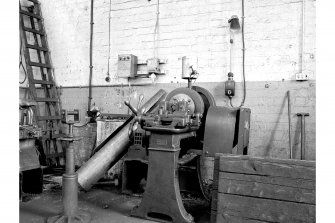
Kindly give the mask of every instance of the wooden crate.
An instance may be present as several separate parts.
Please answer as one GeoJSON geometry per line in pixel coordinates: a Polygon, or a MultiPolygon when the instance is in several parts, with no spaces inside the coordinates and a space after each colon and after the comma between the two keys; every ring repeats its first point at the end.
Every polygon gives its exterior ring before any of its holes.
{"type": "Polygon", "coordinates": [[[215,158],[214,171],[211,223],[234,222],[315,222],[315,161],[290,160],[274,159],[235,155],[224,155],[220,154],[215,158]]]}

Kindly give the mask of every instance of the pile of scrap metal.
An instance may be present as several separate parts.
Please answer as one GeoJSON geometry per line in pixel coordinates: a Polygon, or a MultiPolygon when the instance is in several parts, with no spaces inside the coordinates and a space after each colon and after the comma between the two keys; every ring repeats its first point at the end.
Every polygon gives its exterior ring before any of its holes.
{"type": "Polygon", "coordinates": [[[20,112],[19,135],[19,148],[20,156],[19,154],[20,166],[20,196],[21,192],[34,194],[42,192],[42,187],[43,183],[42,172],[39,159],[38,143],[38,139],[42,136],[41,128],[36,125],[34,118],[35,116],[33,107],[37,105],[36,102],[24,100],[20,100],[19,105],[20,112]]]}
{"type": "Polygon", "coordinates": [[[142,108],[134,108],[129,103],[125,102],[135,115],[130,118],[99,146],[98,152],[77,171],[79,184],[84,190],[89,190],[93,184],[99,180],[107,170],[125,155],[123,168],[122,189],[124,193],[131,193],[144,192],[141,204],[133,210],[132,215],[142,218],[160,221],[185,222],[194,222],[193,218],[185,209],[182,202],[180,191],[185,190],[199,193],[209,200],[210,196],[205,189],[201,178],[200,157],[205,156],[213,156],[217,153],[247,154],[249,139],[249,133],[250,109],[244,108],[233,109],[216,105],[214,98],[208,90],[198,86],[189,86],[189,88],[177,88],[168,94],[163,90],[158,91],[142,108]]]}

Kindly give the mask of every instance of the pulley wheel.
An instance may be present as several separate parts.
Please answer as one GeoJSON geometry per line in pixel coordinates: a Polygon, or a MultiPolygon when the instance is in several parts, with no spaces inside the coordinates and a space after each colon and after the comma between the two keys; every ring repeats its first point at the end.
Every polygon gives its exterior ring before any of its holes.
{"type": "Polygon", "coordinates": [[[190,113],[198,113],[203,114],[204,112],[204,104],[203,100],[199,94],[195,91],[189,88],[178,88],[172,91],[167,95],[165,100],[168,101],[172,102],[173,100],[180,101],[184,100],[188,102],[189,102],[190,113]]]}

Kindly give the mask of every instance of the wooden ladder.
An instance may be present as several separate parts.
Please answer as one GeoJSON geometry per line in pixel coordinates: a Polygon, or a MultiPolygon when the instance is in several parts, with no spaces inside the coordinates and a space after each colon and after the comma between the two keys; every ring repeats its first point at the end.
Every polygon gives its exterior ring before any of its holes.
{"type": "Polygon", "coordinates": [[[31,98],[36,101],[38,105],[35,111],[37,124],[42,128],[42,144],[46,159],[46,164],[49,166],[60,166],[63,162],[64,153],[61,142],[56,139],[63,136],[61,129],[61,113],[60,100],[57,92],[56,85],[54,80],[49,48],[47,44],[47,40],[45,31],[39,2],[36,0],[27,0],[20,3],[19,9],[20,15],[20,34],[22,47],[26,66],[27,76],[29,86],[28,91],[31,98]]]}

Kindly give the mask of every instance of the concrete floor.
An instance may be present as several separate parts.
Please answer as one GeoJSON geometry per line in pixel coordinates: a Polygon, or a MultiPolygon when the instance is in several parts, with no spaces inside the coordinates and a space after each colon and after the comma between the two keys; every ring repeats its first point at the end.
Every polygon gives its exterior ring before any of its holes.
{"type": "MultiPolygon", "coordinates": [[[[140,203],[142,197],[136,196],[130,196],[121,194],[119,190],[111,185],[99,185],[94,187],[88,192],[80,192],[78,205],[79,209],[90,212],[92,217],[91,222],[94,223],[117,223],[154,222],[152,221],[130,217],[130,213],[133,208],[140,203]]],[[[20,202],[20,223],[44,223],[47,217],[56,215],[60,213],[62,209],[62,192],[59,184],[51,183],[53,184],[44,184],[44,189],[43,193],[39,195],[23,197],[23,201],[20,202]]],[[[210,210],[208,204],[201,199],[184,196],[183,197],[185,209],[194,216],[196,222],[202,223],[205,222],[209,222],[210,210]]]]}

